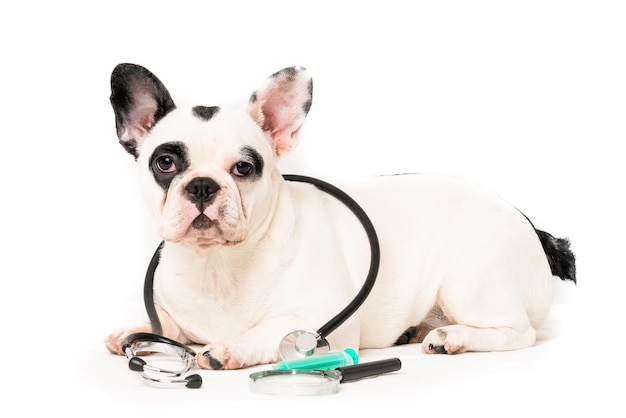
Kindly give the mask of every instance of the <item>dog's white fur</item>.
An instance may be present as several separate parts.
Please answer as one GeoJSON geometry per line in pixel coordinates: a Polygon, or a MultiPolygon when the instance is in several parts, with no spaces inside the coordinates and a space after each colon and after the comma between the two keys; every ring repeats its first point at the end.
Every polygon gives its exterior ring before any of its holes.
{"type": "MultiPolygon", "coordinates": [[[[117,113],[120,142],[135,145],[146,198],[165,243],[155,277],[154,294],[164,334],[181,342],[205,344],[197,359],[203,368],[237,368],[277,361],[280,339],[295,329],[317,329],[346,305],[359,290],[369,267],[369,245],[361,225],[343,204],[309,184],[284,181],[275,164],[295,146],[311,97],[310,77],[303,68],[275,73],[242,108],[222,108],[206,121],[195,115],[190,108],[173,109],[158,121],[154,115],[158,105],[144,87],[136,88],[133,109],[117,113]],[[155,179],[153,154],[163,144],[173,141],[184,144],[188,166],[174,177],[165,190],[155,179]],[[220,188],[203,211],[207,219],[200,229],[193,225],[200,212],[185,190],[188,184],[197,177],[211,178],[220,188]],[[253,162],[245,149],[254,149],[263,159],[263,167],[258,177],[241,177],[236,162],[253,162]]],[[[379,177],[339,184],[365,209],[376,228],[381,246],[380,273],[371,294],[357,313],[328,337],[333,349],[390,347],[409,327],[435,328],[421,338],[423,352],[433,352],[442,347],[445,352],[512,350],[533,345],[537,329],[548,314],[552,299],[554,277],[536,232],[524,215],[491,193],[467,181],[443,176],[421,174],[379,177]]],[[[120,341],[131,332],[152,331],[149,324],[117,330],[106,339],[108,350],[121,354],[120,341]]]]}

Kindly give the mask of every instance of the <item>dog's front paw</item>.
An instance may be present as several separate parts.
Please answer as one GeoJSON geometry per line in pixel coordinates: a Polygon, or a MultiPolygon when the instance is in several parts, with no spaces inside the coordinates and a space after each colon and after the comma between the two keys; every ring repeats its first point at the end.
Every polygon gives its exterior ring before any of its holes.
{"type": "Polygon", "coordinates": [[[226,343],[212,344],[207,345],[200,350],[196,356],[196,361],[199,367],[214,370],[239,369],[261,364],[269,364],[277,361],[279,357],[278,349],[273,345],[264,346],[256,341],[241,341],[237,340],[226,343]]]}
{"type": "Polygon", "coordinates": [[[245,367],[245,363],[234,355],[222,345],[206,345],[196,356],[196,361],[199,367],[206,369],[218,370],[231,369],[239,369],[245,367]]]}
{"type": "Polygon", "coordinates": [[[422,343],[422,351],[427,354],[453,354],[463,352],[463,344],[455,333],[450,331],[446,326],[432,330],[427,334],[422,343]]]}

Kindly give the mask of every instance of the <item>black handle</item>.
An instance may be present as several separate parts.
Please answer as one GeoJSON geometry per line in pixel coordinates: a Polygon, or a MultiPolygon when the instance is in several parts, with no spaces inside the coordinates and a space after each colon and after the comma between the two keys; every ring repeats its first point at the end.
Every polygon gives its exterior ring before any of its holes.
{"type": "Polygon", "coordinates": [[[353,381],[394,371],[400,370],[401,366],[401,362],[397,357],[388,359],[353,365],[334,369],[341,374],[340,381],[341,383],[353,381]]]}

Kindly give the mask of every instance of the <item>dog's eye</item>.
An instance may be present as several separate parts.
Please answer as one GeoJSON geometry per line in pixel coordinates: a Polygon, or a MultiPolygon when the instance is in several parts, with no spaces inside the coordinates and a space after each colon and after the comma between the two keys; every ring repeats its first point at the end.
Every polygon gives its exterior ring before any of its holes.
{"type": "Polygon", "coordinates": [[[164,173],[171,173],[176,172],[177,169],[173,159],[171,157],[167,156],[160,156],[155,162],[155,164],[158,169],[159,170],[164,173]]]}
{"type": "Polygon", "coordinates": [[[240,161],[233,166],[232,173],[236,176],[241,177],[245,177],[249,175],[253,172],[254,167],[251,163],[243,161],[240,161]]]}

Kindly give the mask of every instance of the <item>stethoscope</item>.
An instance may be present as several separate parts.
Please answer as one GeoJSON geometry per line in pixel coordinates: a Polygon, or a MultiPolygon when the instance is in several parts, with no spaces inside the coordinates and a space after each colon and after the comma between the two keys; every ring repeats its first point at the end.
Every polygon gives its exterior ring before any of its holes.
{"type": "Polygon", "coordinates": [[[195,363],[195,351],[183,344],[163,336],[152,333],[135,333],[126,337],[122,344],[122,349],[129,360],[129,368],[133,371],[137,372],[143,379],[152,384],[161,385],[183,384],[189,388],[199,388],[202,384],[202,379],[200,375],[194,374],[183,376],[192,368],[195,363]],[[156,353],[162,353],[175,358],[179,359],[182,364],[182,368],[175,370],[166,369],[166,368],[148,364],[139,356],[142,354],[153,354],[156,353]]]}
{"type": "MultiPolygon", "coordinates": [[[[153,296],[154,274],[159,263],[160,255],[164,243],[162,241],[153,255],[147,270],[144,283],[144,304],[154,333],[140,333],[128,335],[121,346],[129,361],[129,367],[147,381],[155,384],[182,385],[191,388],[199,388],[203,382],[198,374],[184,376],[194,365],[196,355],[195,351],[180,343],[162,336],[162,327],[155,308],[153,296]],[[153,365],[148,365],[139,355],[149,353],[165,353],[180,359],[183,365],[179,370],[171,370],[153,365]]],[[[378,238],[374,227],[364,210],[348,195],[337,187],[316,178],[298,175],[284,175],[284,180],[309,183],[338,199],[350,209],[360,222],[365,230],[369,241],[371,254],[369,271],[361,289],[346,307],[316,331],[298,330],[289,333],[280,341],[279,350],[281,358],[285,361],[328,353],[331,349],[326,337],[354,314],[367,298],[376,280],[380,262],[380,250],[378,238]]]]}

